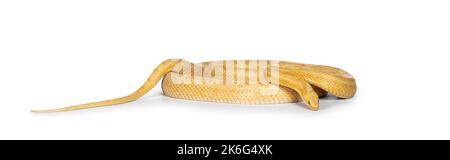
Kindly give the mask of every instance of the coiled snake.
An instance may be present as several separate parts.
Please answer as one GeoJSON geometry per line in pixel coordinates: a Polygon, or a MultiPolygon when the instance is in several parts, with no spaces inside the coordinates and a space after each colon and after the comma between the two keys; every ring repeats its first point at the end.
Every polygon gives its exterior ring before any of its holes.
{"type": "Polygon", "coordinates": [[[57,112],[113,105],[124,103],[136,100],[144,95],[158,83],[161,78],[164,78],[161,85],[164,94],[170,97],[182,99],[227,103],[250,104],[272,104],[296,102],[303,101],[310,109],[315,111],[319,109],[319,98],[329,93],[340,98],[350,98],[354,96],[356,92],[356,83],[354,78],[347,72],[338,68],[320,65],[304,64],[282,61],[262,61],[242,60],[205,62],[196,64],[180,59],[170,59],[159,64],[146,81],[138,90],[127,96],[119,98],[56,109],[42,110],[31,110],[34,112],[57,112]]]}

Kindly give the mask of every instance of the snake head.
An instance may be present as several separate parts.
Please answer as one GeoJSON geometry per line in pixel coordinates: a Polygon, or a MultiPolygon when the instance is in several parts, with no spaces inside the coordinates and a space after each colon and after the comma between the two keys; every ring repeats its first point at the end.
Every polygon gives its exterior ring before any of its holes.
{"type": "Polygon", "coordinates": [[[313,111],[318,111],[319,107],[319,101],[317,95],[315,97],[313,96],[308,97],[304,98],[304,102],[308,105],[309,109],[313,111]]]}
{"type": "MultiPolygon", "coordinates": [[[[319,98],[316,92],[311,88],[309,89],[307,89],[302,92],[301,95],[300,95],[304,103],[308,106],[310,110],[314,111],[318,111],[319,107],[319,98]]],[[[308,86],[307,88],[309,88],[308,86]]]]}

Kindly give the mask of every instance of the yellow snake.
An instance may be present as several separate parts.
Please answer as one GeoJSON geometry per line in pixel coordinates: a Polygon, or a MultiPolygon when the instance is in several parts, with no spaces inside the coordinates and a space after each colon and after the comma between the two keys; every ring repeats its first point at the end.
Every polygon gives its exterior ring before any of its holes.
{"type": "Polygon", "coordinates": [[[340,98],[350,98],[354,96],[356,92],[356,83],[354,78],[347,72],[338,68],[328,66],[296,63],[283,61],[257,61],[247,60],[215,61],[199,63],[195,64],[181,59],[170,59],[163,62],[157,66],[143,85],[136,91],[130,95],[119,98],[56,109],[42,110],[31,110],[34,112],[57,112],[113,105],[124,103],[136,100],[141,97],[154,87],[162,77],[162,88],[164,95],[175,98],[202,101],[225,103],[250,104],[272,104],[298,102],[304,102],[310,109],[315,111],[319,109],[319,98],[329,93],[340,98]]]}

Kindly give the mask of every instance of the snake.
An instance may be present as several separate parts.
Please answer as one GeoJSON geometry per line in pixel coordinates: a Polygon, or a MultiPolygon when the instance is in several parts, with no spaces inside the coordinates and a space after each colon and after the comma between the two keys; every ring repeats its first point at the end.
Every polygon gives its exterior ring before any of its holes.
{"type": "Polygon", "coordinates": [[[194,63],[181,59],[167,59],[158,65],[153,71],[142,86],[134,92],[126,96],[118,98],[72,106],[62,108],[39,110],[30,110],[33,112],[58,112],[114,105],[125,103],[137,100],[148,92],[162,79],[161,86],[164,95],[172,98],[199,101],[223,103],[246,104],[276,104],[302,102],[308,108],[313,111],[319,110],[319,98],[323,97],[330,94],[341,99],[353,98],[356,93],[357,88],[355,78],[347,72],[341,69],[334,67],[322,65],[308,64],[285,61],[257,60],[233,60],[211,61],[198,63],[194,63]]]}

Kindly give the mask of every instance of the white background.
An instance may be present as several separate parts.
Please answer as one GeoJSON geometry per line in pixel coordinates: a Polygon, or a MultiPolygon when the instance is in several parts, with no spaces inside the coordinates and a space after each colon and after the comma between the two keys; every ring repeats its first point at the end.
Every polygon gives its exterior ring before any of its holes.
{"type": "Polygon", "coordinates": [[[131,1],[91,0],[65,1],[58,0],[30,1],[0,1],[0,139],[7,139],[450,139],[450,107],[448,103],[449,75],[450,33],[450,2],[433,0],[379,0],[375,1],[349,0],[339,1],[329,0],[301,1],[231,0],[223,1],[201,0],[131,1]],[[308,111],[303,104],[290,104],[257,106],[221,104],[189,101],[169,98],[163,95],[159,85],[139,101],[116,106],[60,113],[44,114],[31,113],[29,109],[43,109],[66,106],[123,96],[132,92],[142,84],[156,65],[168,58],[181,58],[194,62],[228,59],[263,59],[282,60],[336,66],[348,71],[356,78],[358,86],[356,98],[345,100],[326,99],[321,101],[321,109],[317,112],[308,111]]]}

